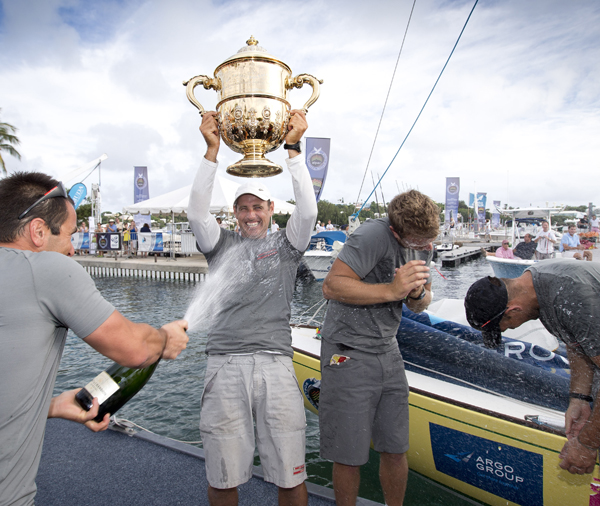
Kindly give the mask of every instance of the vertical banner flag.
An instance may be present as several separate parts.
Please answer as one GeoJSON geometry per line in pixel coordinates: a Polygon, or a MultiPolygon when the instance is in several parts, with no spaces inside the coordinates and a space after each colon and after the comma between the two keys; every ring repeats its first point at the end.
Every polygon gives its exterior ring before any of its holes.
{"type": "Polygon", "coordinates": [[[501,201],[495,201],[497,200],[493,201],[493,205],[494,207],[492,215],[492,226],[495,228],[499,228],[500,224],[500,214],[498,210],[499,209],[501,205],[501,201]]]}
{"type": "Polygon", "coordinates": [[[144,201],[149,199],[149,194],[148,175],[146,166],[134,166],[134,204],[144,201]]]}
{"type": "Polygon", "coordinates": [[[487,200],[486,193],[478,193],[477,196],[477,200],[478,220],[479,222],[484,223],[486,218],[486,210],[485,212],[486,206],[486,202],[487,200]]]}
{"type": "Polygon", "coordinates": [[[306,162],[312,182],[317,202],[319,201],[325,182],[328,169],[330,146],[330,138],[316,138],[306,137],[306,162]]]}
{"type": "Polygon", "coordinates": [[[475,198],[473,193],[469,193],[469,200],[468,207],[474,207],[474,200],[475,198]]]}
{"type": "Polygon", "coordinates": [[[448,224],[452,218],[457,222],[459,202],[460,178],[456,177],[446,177],[446,191],[445,214],[445,220],[448,224]]]}

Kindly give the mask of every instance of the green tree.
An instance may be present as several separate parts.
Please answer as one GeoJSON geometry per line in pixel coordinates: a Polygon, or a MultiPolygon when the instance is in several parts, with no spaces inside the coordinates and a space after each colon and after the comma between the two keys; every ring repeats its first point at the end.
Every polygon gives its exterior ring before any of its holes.
{"type": "Polygon", "coordinates": [[[22,155],[13,147],[20,144],[20,140],[15,135],[17,130],[15,127],[7,123],[0,123],[0,170],[2,174],[7,174],[7,172],[4,160],[2,156],[2,152],[5,151],[20,160],[22,155]]]}

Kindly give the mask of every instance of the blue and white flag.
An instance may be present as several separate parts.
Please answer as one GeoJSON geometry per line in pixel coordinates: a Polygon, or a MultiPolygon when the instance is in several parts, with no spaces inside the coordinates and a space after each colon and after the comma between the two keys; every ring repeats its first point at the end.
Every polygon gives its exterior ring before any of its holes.
{"type": "Polygon", "coordinates": [[[134,169],[134,204],[144,201],[149,199],[148,171],[146,166],[135,166],[134,169]]]}
{"type": "Polygon", "coordinates": [[[72,186],[69,192],[69,196],[73,201],[75,210],[81,204],[85,199],[87,194],[87,190],[86,186],[82,183],[77,183],[72,186]]]}
{"type": "Polygon", "coordinates": [[[328,169],[330,146],[330,138],[316,138],[306,137],[306,163],[311,177],[317,203],[322,193],[328,169]]]}
{"type": "Polygon", "coordinates": [[[446,177],[446,191],[445,214],[445,221],[449,223],[452,218],[457,220],[459,204],[460,178],[458,177],[446,177]]]}

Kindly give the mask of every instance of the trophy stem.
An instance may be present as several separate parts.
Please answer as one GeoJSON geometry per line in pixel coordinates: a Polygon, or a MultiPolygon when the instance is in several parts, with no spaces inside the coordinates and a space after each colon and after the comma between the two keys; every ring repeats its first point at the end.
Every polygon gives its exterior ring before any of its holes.
{"type": "Polygon", "coordinates": [[[227,168],[226,172],[237,177],[268,177],[277,175],[283,172],[283,168],[264,157],[264,144],[259,141],[249,140],[243,143],[244,158],[233,164],[227,168]]]}

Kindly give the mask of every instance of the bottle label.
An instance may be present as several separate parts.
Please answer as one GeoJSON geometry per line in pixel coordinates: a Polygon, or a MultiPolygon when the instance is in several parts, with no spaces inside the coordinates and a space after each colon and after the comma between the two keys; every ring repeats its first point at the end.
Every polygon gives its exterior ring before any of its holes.
{"type": "Polygon", "coordinates": [[[85,387],[92,397],[97,397],[100,405],[101,404],[106,401],[112,395],[119,390],[119,386],[110,375],[103,371],[85,387]]]}

